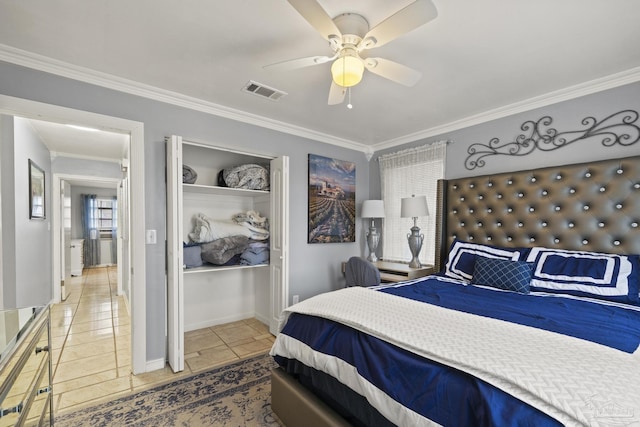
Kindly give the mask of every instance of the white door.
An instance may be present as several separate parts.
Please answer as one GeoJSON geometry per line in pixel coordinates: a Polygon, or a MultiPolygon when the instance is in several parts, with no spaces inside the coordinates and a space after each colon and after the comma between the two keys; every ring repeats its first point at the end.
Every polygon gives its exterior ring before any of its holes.
{"type": "Polygon", "coordinates": [[[116,260],[111,260],[116,263],[117,269],[117,295],[123,295],[124,291],[124,279],[122,270],[123,254],[124,247],[123,246],[123,238],[122,236],[124,231],[123,216],[124,218],[123,212],[126,208],[126,204],[124,201],[123,179],[119,184],[117,188],[117,196],[116,225],[117,229],[116,238],[117,238],[116,245],[116,260]]]}
{"type": "Polygon", "coordinates": [[[271,304],[271,315],[269,323],[269,329],[272,334],[276,335],[278,331],[278,325],[281,312],[288,306],[289,270],[288,264],[289,246],[289,180],[288,167],[289,159],[286,155],[272,160],[270,168],[271,205],[270,220],[270,266],[271,284],[270,288],[271,304]]]}
{"type": "Polygon", "coordinates": [[[172,136],[167,142],[167,171],[166,175],[167,183],[167,318],[168,362],[174,372],[184,371],[184,300],[182,262],[182,226],[183,222],[182,215],[182,138],[178,136],[172,136]]]}
{"type": "Polygon", "coordinates": [[[69,283],[71,279],[71,186],[66,180],[60,180],[60,218],[63,220],[60,228],[61,248],[61,261],[61,301],[65,301],[67,297],[66,292],[65,283],[69,283]]]}
{"type": "Polygon", "coordinates": [[[117,197],[117,243],[116,258],[118,282],[117,287],[117,295],[124,295],[127,301],[130,301],[130,288],[129,235],[129,214],[128,191],[128,178],[126,177],[118,184],[117,197]]]}

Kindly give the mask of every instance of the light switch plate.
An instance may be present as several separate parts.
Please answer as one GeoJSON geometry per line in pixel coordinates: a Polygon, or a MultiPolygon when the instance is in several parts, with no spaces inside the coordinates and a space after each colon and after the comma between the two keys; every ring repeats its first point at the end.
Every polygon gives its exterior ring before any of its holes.
{"type": "Polygon", "coordinates": [[[151,230],[146,230],[146,244],[156,244],[157,240],[156,234],[156,230],[150,229],[151,230]]]}

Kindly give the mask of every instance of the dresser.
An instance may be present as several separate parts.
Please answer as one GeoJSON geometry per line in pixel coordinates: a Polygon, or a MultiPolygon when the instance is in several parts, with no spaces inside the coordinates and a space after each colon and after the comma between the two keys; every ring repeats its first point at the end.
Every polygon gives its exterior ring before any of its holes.
{"type": "Polygon", "coordinates": [[[0,311],[0,344],[2,348],[0,355],[0,427],[11,426],[53,426],[52,371],[50,352],[50,316],[48,307],[42,306],[0,311]]]}
{"type": "Polygon", "coordinates": [[[71,252],[70,250],[71,264],[71,270],[70,274],[73,276],[82,276],[83,269],[84,265],[83,261],[84,255],[84,239],[74,239],[70,241],[71,252]]]}

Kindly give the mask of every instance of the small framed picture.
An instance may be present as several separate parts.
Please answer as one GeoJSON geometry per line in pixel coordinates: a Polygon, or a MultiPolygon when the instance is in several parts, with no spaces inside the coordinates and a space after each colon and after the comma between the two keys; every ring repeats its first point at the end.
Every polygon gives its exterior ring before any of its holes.
{"type": "Polygon", "coordinates": [[[45,219],[45,208],[46,204],[45,195],[45,174],[43,169],[39,167],[36,163],[29,159],[29,189],[30,193],[29,198],[29,219],[45,219]]]}

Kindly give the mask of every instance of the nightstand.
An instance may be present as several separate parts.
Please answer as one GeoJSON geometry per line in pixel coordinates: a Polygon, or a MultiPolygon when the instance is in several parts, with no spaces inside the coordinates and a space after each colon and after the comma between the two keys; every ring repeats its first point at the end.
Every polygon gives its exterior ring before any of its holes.
{"type": "Polygon", "coordinates": [[[374,263],[380,272],[381,282],[398,282],[426,276],[435,273],[435,268],[431,265],[424,265],[418,268],[412,268],[407,264],[395,262],[383,261],[381,260],[374,263]]]}
{"type": "MultiPolygon", "coordinates": [[[[408,266],[408,264],[380,260],[373,263],[380,272],[380,277],[382,282],[398,282],[417,278],[427,276],[436,272],[434,266],[430,265],[424,265],[418,268],[412,268],[408,266]]],[[[342,273],[345,274],[346,262],[342,262],[342,273]]]]}

